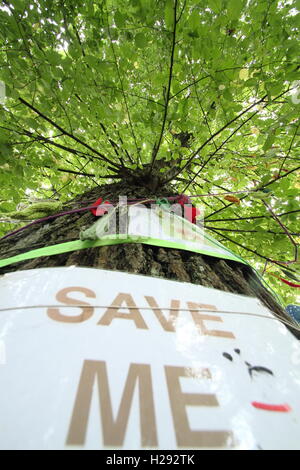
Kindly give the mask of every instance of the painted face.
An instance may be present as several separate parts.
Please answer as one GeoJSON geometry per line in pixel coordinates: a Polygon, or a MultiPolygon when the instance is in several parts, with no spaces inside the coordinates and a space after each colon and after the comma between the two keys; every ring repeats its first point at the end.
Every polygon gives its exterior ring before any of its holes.
{"type": "Polygon", "coordinates": [[[251,392],[251,404],[254,408],[270,412],[287,412],[291,411],[290,405],[286,403],[282,403],[278,391],[274,385],[274,381],[276,381],[276,377],[274,373],[271,369],[264,366],[250,364],[249,362],[242,359],[241,353],[240,349],[234,349],[233,355],[225,351],[222,356],[231,362],[238,360],[241,366],[246,366],[251,383],[249,389],[251,392]]]}

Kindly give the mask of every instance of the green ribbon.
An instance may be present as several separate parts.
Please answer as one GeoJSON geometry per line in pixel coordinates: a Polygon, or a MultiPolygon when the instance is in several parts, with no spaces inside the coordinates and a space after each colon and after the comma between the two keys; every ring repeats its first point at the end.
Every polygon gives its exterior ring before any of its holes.
{"type": "Polygon", "coordinates": [[[160,198],[156,199],[156,203],[157,205],[162,207],[163,209],[168,210],[171,206],[171,205],[168,199],[167,198],[163,198],[159,199],[160,198]]]}
{"type": "MultiPolygon", "coordinates": [[[[190,251],[210,256],[238,261],[247,264],[244,260],[232,253],[226,248],[229,253],[228,256],[226,253],[222,254],[207,250],[193,248],[183,244],[166,240],[157,239],[149,237],[137,236],[124,236],[108,235],[101,239],[93,241],[87,240],[83,241],[79,240],[49,246],[33,250],[8,258],[0,260],[0,268],[19,262],[40,257],[50,256],[84,249],[125,243],[142,243],[144,244],[190,251]]],[[[223,248],[222,245],[206,236],[205,237],[219,246],[223,248]]]]}
{"type": "Polygon", "coordinates": [[[0,268],[19,262],[32,259],[60,254],[94,247],[114,245],[128,243],[141,243],[149,245],[189,251],[214,257],[222,259],[227,259],[240,262],[250,267],[256,274],[262,283],[276,298],[283,308],[285,308],[282,298],[277,294],[255,268],[251,266],[248,262],[217,241],[205,234],[204,237],[212,243],[221,248],[226,250],[228,254],[224,253],[220,254],[215,252],[201,249],[196,249],[180,243],[148,237],[137,236],[107,235],[102,239],[93,241],[87,240],[83,241],[79,240],[49,246],[33,250],[8,258],[0,260],[0,268]]]}

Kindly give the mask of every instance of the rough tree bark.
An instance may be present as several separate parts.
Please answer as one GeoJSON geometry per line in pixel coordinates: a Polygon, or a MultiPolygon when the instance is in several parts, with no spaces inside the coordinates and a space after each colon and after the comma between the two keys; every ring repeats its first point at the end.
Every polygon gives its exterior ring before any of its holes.
{"type": "MultiPolygon", "coordinates": [[[[10,272],[48,267],[68,266],[72,265],[121,271],[197,284],[225,291],[258,298],[268,308],[285,319],[291,320],[250,268],[244,264],[181,250],[157,247],[135,243],[98,247],[20,262],[0,269],[0,275],[10,272]]],[[[95,217],[88,211],[65,216],[43,223],[34,225],[15,235],[0,242],[0,258],[7,258],[33,249],[79,239],[80,230],[84,227],[88,227],[95,221],[95,217]]],[[[98,187],[81,195],[66,205],[63,210],[68,210],[83,206],[84,201],[93,202],[100,197],[110,201],[118,201],[119,195],[131,198],[156,198],[146,187],[129,185],[127,181],[98,187]]],[[[176,195],[171,187],[165,187],[160,192],[159,196],[167,196],[176,195]]],[[[295,336],[300,337],[299,333],[295,330],[291,329],[295,336]]]]}

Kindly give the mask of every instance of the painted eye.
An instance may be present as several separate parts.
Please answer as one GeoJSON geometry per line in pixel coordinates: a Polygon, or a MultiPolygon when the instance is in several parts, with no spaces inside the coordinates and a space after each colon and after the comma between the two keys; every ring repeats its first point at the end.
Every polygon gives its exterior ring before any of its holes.
{"type": "Polygon", "coordinates": [[[233,360],[232,356],[228,353],[224,352],[223,355],[224,357],[231,361],[233,361],[233,360]]]}

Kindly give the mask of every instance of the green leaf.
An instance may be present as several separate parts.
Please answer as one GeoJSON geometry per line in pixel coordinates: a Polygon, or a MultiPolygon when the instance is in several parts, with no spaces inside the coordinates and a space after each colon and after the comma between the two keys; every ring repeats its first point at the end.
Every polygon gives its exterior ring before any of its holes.
{"type": "Polygon", "coordinates": [[[7,161],[12,154],[12,149],[10,145],[4,143],[0,143],[0,163],[1,161],[3,162],[7,161]]]}
{"type": "Polygon", "coordinates": [[[39,127],[39,124],[37,120],[32,118],[26,118],[25,120],[27,128],[31,128],[36,129],[39,127]]]}
{"type": "Polygon", "coordinates": [[[15,209],[15,205],[14,203],[6,202],[5,203],[1,203],[0,206],[0,212],[9,212],[15,209]]]}
{"type": "Polygon", "coordinates": [[[68,52],[71,56],[74,59],[78,59],[82,54],[82,52],[79,46],[73,45],[71,45],[68,50],[68,52]]]}
{"type": "Polygon", "coordinates": [[[275,135],[274,134],[270,134],[266,140],[264,145],[263,148],[265,151],[269,149],[273,144],[275,139],[275,135]]]}
{"type": "Polygon", "coordinates": [[[62,61],[61,55],[57,52],[53,50],[52,51],[48,51],[46,54],[46,56],[48,60],[51,65],[59,65],[62,61]]]}
{"type": "Polygon", "coordinates": [[[269,149],[265,154],[265,157],[269,158],[273,158],[278,152],[278,149],[274,148],[269,149]]]}
{"type": "Polygon", "coordinates": [[[98,58],[94,56],[90,55],[85,55],[84,60],[89,66],[95,69],[97,68],[98,64],[98,58]]]}
{"type": "Polygon", "coordinates": [[[200,25],[201,18],[199,10],[193,10],[189,18],[189,24],[192,30],[197,30],[200,25]]]}
{"type": "Polygon", "coordinates": [[[229,0],[227,4],[227,9],[228,15],[230,19],[237,19],[241,17],[241,13],[243,8],[244,1],[242,0],[229,0]]]}
{"type": "Polygon", "coordinates": [[[212,9],[220,11],[222,7],[223,3],[223,0],[209,0],[208,4],[212,9]]]}
{"type": "Polygon", "coordinates": [[[147,38],[146,37],[143,33],[138,33],[135,37],[135,43],[138,48],[143,48],[147,46],[148,42],[147,38]]]}
{"type": "Polygon", "coordinates": [[[166,28],[172,30],[174,25],[174,0],[166,0],[165,11],[165,16],[164,14],[165,20],[166,28]]]}
{"type": "Polygon", "coordinates": [[[117,10],[114,16],[115,23],[118,28],[123,28],[125,24],[126,18],[126,17],[121,14],[119,10],[117,10]]]}
{"type": "Polygon", "coordinates": [[[251,198],[256,199],[265,199],[268,195],[262,191],[257,191],[250,194],[250,196],[251,198]]]}

